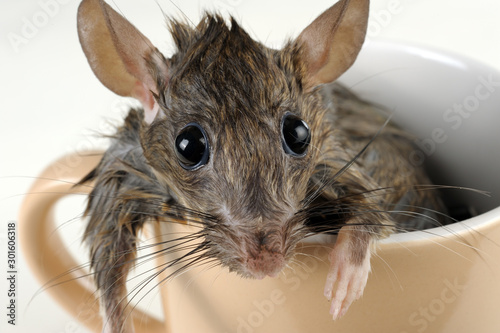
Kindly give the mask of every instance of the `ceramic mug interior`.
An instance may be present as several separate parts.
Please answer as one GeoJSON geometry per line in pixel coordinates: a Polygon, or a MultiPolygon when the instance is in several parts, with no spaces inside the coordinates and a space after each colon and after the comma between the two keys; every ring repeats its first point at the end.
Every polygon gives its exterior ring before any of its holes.
{"type": "Polygon", "coordinates": [[[368,41],[353,67],[340,80],[367,100],[382,104],[394,113],[394,121],[416,135],[423,153],[414,152],[407,157],[417,165],[426,162],[435,183],[466,187],[488,191],[490,196],[479,196],[467,191],[449,191],[448,205],[464,203],[476,209],[478,215],[500,206],[500,180],[497,170],[500,165],[500,133],[497,126],[500,122],[500,73],[496,70],[470,59],[458,55],[411,45],[368,41]]]}

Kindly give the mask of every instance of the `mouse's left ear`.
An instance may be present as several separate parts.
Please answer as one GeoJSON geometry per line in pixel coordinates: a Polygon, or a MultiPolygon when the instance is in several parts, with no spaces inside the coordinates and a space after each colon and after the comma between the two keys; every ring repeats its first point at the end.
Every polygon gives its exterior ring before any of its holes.
{"type": "Polygon", "coordinates": [[[369,9],[369,0],[341,0],[323,13],[301,32],[296,41],[301,50],[299,61],[305,66],[306,71],[304,81],[306,91],[320,84],[332,82],[348,69],[354,62],[364,42],[367,28],[369,9]]]}
{"type": "Polygon", "coordinates": [[[154,96],[159,94],[158,79],[164,83],[168,82],[168,68],[164,57],[140,31],[121,15],[114,10],[102,0],[82,0],[78,10],[78,32],[81,45],[92,69],[100,81],[108,88],[117,94],[123,96],[130,96],[139,99],[145,109],[145,121],[151,124],[159,109],[154,96]]]}

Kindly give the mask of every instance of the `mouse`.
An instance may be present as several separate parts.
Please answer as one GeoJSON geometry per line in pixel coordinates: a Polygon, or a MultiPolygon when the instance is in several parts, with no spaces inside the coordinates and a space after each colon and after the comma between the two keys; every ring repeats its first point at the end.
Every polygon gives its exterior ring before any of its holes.
{"type": "Polygon", "coordinates": [[[188,236],[201,240],[188,254],[192,260],[209,259],[246,279],[277,278],[294,258],[298,244],[311,237],[322,235],[330,239],[329,272],[325,279],[324,296],[330,303],[330,315],[334,321],[343,316],[353,302],[362,296],[370,271],[370,259],[377,242],[395,232],[430,228],[444,223],[445,206],[424,168],[411,163],[409,153],[418,149],[411,135],[388,120],[390,112],[361,98],[337,82],[338,77],[350,68],[360,51],[366,36],[369,8],[369,0],[340,0],[324,11],[296,37],[287,41],[281,49],[272,49],[253,39],[234,19],[206,12],[197,26],[178,20],[168,18],[168,27],[177,49],[168,59],[129,21],[102,0],[83,0],[79,6],[77,20],[79,40],[90,67],[102,84],[118,95],[136,98],[143,107],[131,108],[122,125],[118,128],[100,162],[79,184],[93,182],[94,187],[88,198],[84,239],[89,249],[90,262],[96,287],[99,292],[105,332],[134,332],[132,321],[127,311],[127,275],[134,265],[139,233],[145,225],[153,223],[182,223],[198,226],[199,233],[188,236]]]}

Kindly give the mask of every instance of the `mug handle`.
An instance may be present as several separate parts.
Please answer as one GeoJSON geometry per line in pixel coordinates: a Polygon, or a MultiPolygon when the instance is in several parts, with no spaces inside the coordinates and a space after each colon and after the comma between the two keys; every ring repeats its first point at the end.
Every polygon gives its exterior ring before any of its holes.
{"type": "MultiPolygon", "coordinates": [[[[90,275],[77,264],[75,260],[65,248],[54,222],[53,209],[56,203],[62,198],[68,195],[87,195],[93,187],[88,185],[73,186],[97,165],[104,153],[96,151],[83,154],[78,153],[67,155],[54,162],[42,172],[31,187],[22,204],[19,217],[19,232],[21,248],[30,267],[34,274],[42,284],[51,281],[50,285],[43,291],[48,293],[75,318],[88,328],[96,332],[102,332],[102,319],[99,313],[99,304],[95,292],[85,285],[92,287],[90,275]]],[[[145,312],[135,309],[132,314],[136,333],[164,333],[168,331],[164,322],[154,318],[145,312]]]]}

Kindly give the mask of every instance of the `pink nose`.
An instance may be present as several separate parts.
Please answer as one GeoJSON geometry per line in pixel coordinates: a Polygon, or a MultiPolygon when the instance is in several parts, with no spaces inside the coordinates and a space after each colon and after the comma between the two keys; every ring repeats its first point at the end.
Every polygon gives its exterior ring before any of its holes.
{"type": "Polygon", "coordinates": [[[261,279],[265,277],[265,276],[276,277],[282,269],[284,265],[284,258],[282,254],[278,252],[273,252],[266,249],[261,249],[261,251],[254,257],[249,258],[247,261],[247,268],[252,275],[257,279],[261,279]]]}

